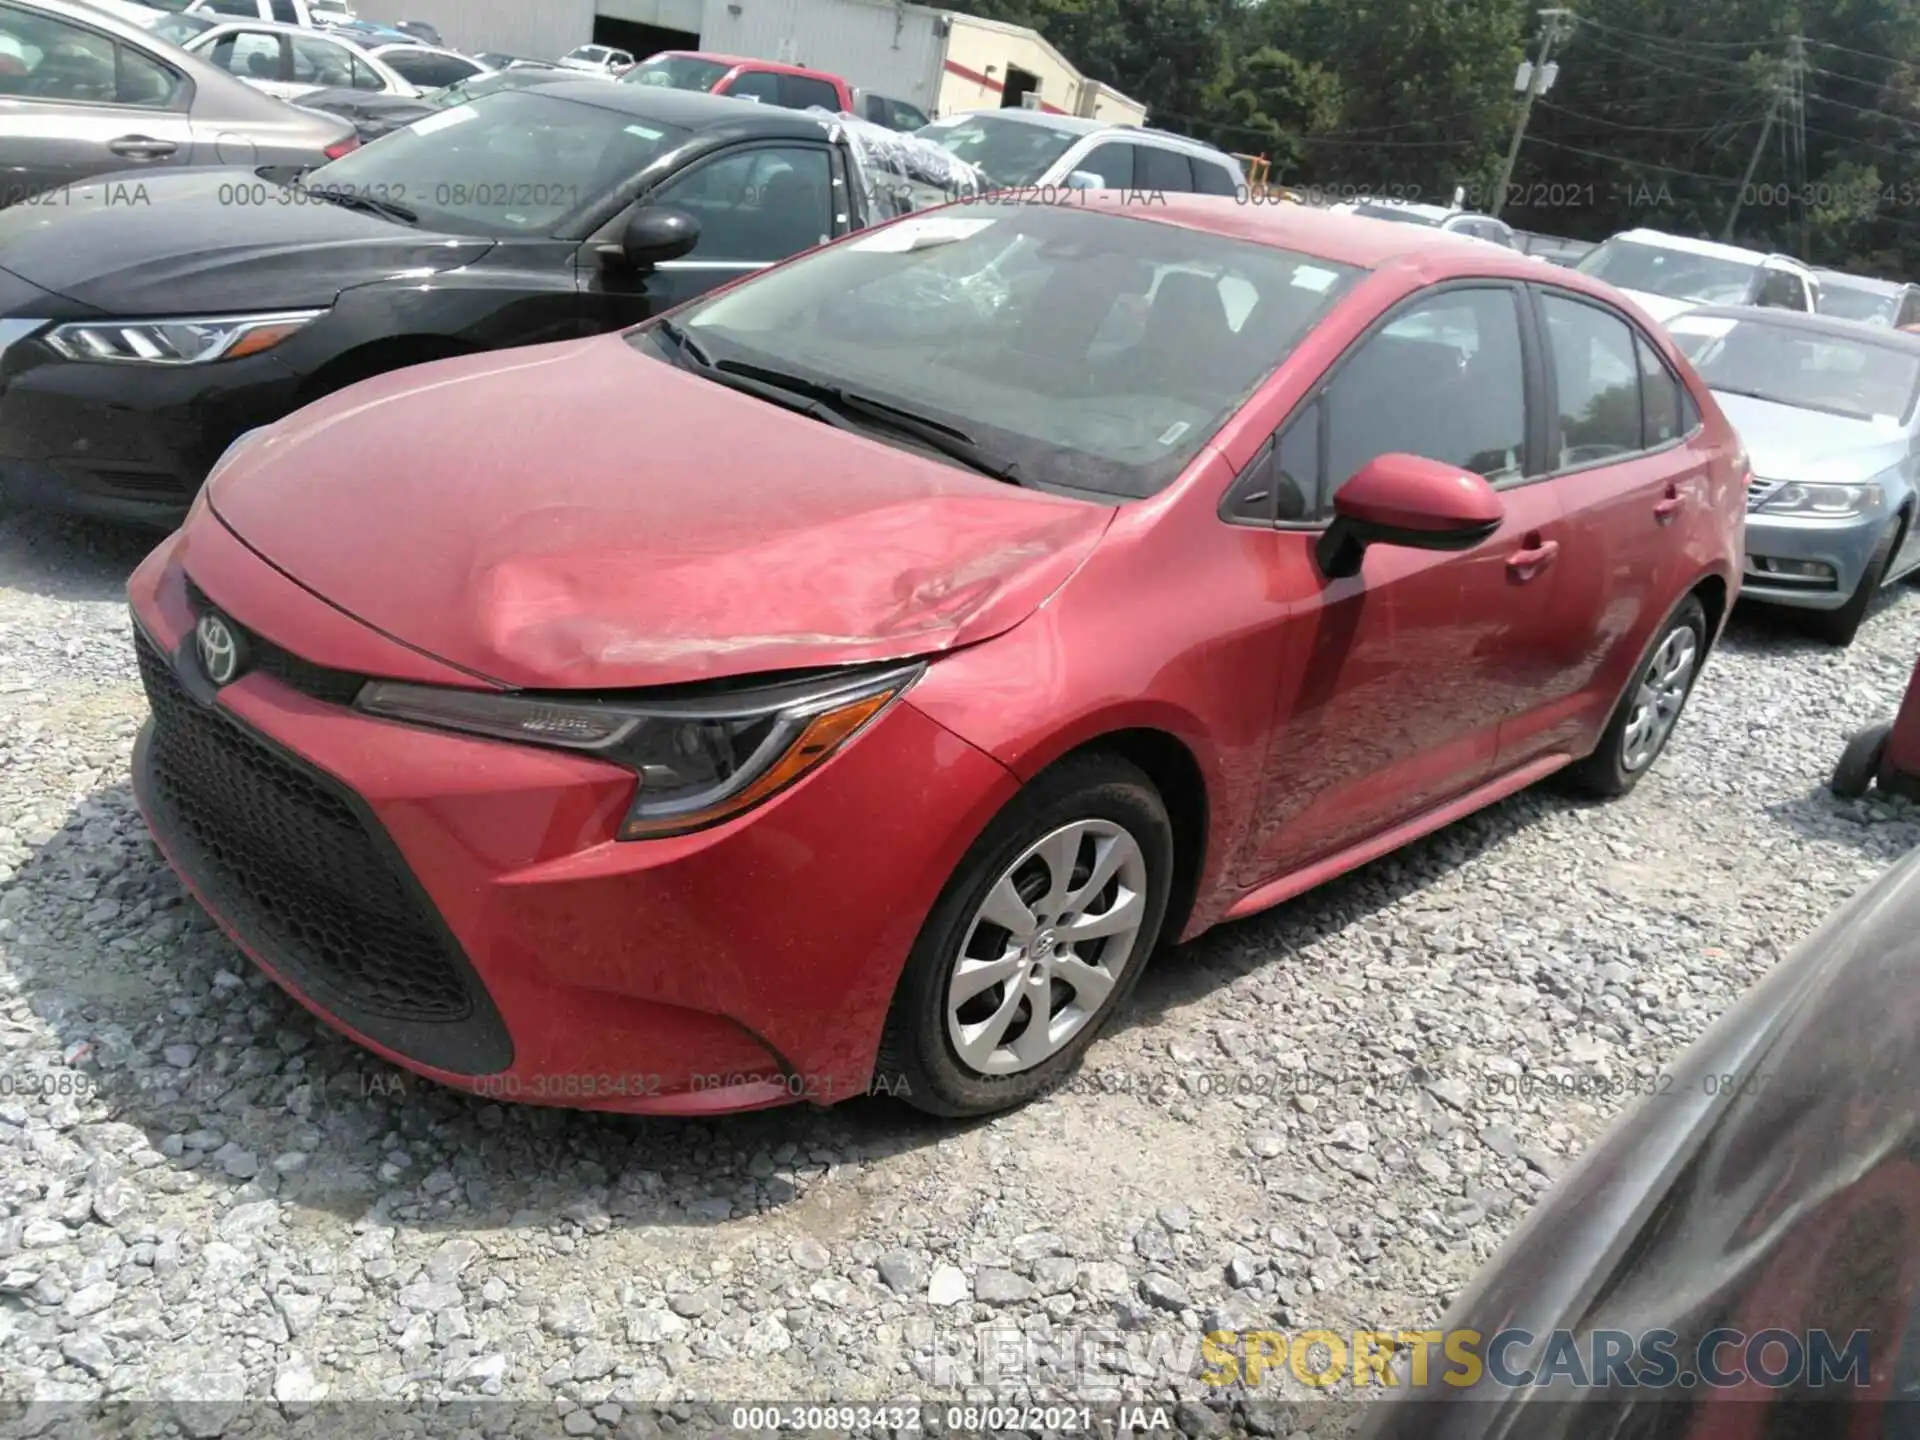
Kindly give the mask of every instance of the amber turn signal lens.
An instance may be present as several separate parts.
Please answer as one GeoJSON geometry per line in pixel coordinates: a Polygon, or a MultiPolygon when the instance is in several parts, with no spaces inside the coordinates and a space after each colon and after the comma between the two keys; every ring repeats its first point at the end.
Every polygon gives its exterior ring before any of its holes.
{"type": "Polygon", "coordinates": [[[870,694],[814,716],[783,755],[751,784],[702,811],[650,819],[629,819],[621,831],[621,839],[661,838],[711,826],[758,804],[793,783],[823,761],[881,711],[899,692],[898,687],[870,694]]]}
{"type": "Polygon", "coordinates": [[[234,359],[261,352],[273,347],[303,327],[304,322],[279,325],[265,325],[247,330],[225,353],[221,358],[234,359]]]}

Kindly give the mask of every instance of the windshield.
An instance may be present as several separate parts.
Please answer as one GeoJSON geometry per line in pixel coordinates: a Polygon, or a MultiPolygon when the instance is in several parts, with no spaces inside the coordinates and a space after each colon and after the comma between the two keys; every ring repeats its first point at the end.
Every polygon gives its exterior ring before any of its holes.
{"type": "Polygon", "coordinates": [[[1712,389],[1791,406],[1865,420],[1896,421],[1906,419],[1920,390],[1920,357],[1868,340],[1855,340],[1765,321],[1685,316],[1668,325],[1674,339],[1712,389]]]}
{"type": "Polygon", "coordinates": [[[640,171],[683,138],[684,130],[657,122],[643,122],[631,114],[521,88],[504,88],[432,114],[309,173],[305,185],[320,192],[332,187],[346,196],[373,195],[409,208],[424,228],[482,236],[550,235],[561,219],[640,171]]]}
{"type": "Polygon", "coordinates": [[[1079,136],[1050,126],[990,116],[965,116],[951,121],[937,121],[917,133],[961,159],[974,164],[995,186],[1010,187],[1034,184],[1067,150],[1079,136]]]}
{"type": "Polygon", "coordinates": [[[1818,309],[1819,313],[1866,322],[1891,325],[1899,306],[1900,291],[1892,287],[1883,288],[1822,277],[1818,309]]]}
{"type": "Polygon", "coordinates": [[[174,44],[183,46],[195,36],[219,23],[215,18],[194,14],[170,14],[155,19],[148,27],[151,33],[174,44]]]}
{"type": "Polygon", "coordinates": [[[623,83],[639,84],[693,91],[709,92],[730,70],[731,65],[693,56],[661,56],[644,61],[621,77],[623,83]]]}
{"type": "MultiPolygon", "coordinates": [[[[721,365],[734,361],[840,388],[950,427],[1017,468],[1020,481],[1132,499],[1167,485],[1363,272],[1339,263],[1088,208],[976,202],[905,220],[842,242],[698,304],[677,316],[689,338],[721,365]]],[[[674,353],[653,331],[638,331],[632,342],[655,353],[674,353]]]]}
{"type": "Polygon", "coordinates": [[[1746,299],[1760,264],[1631,241],[1608,240],[1587,255],[1575,268],[1617,287],[1670,298],[1717,304],[1741,303],[1746,299]]]}
{"type": "Polygon", "coordinates": [[[421,98],[426,103],[441,109],[468,103],[482,96],[499,91],[530,88],[537,85],[554,83],[552,74],[539,71],[515,70],[496,70],[476,74],[427,93],[421,98]]]}
{"type": "Polygon", "coordinates": [[[1404,207],[1387,204],[1362,202],[1356,205],[1352,213],[1358,216],[1436,227],[1440,222],[1438,218],[1411,211],[1404,207]]]}

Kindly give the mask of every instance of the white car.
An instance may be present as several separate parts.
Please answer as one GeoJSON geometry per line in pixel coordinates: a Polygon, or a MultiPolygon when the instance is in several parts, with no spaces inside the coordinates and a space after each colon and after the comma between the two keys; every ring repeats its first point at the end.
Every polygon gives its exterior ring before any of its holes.
{"type": "Polygon", "coordinates": [[[344,5],[304,0],[191,0],[182,13],[237,19],[255,19],[308,28],[321,27],[353,19],[352,13],[344,5]]]}
{"type": "Polygon", "coordinates": [[[284,99],[293,99],[319,88],[344,88],[408,98],[419,97],[422,89],[355,42],[327,31],[261,21],[239,21],[217,25],[184,41],[182,47],[259,89],[284,99]]]}
{"type": "Polygon", "coordinates": [[[1331,212],[1421,225],[1494,243],[1509,249],[1519,248],[1511,228],[1495,217],[1451,207],[1390,199],[1362,198],[1329,206],[1331,212]]]}
{"type": "Polygon", "coordinates": [[[419,44],[392,43],[370,46],[368,52],[421,90],[437,89],[482,75],[494,73],[494,68],[472,57],[441,47],[419,44]]]}
{"type": "Polygon", "coordinates": [[[1174,193],[1199,193],[1245,197],[1246,178],[1237,160],[1209,145],[1167,132],[1021,108],[965,112],[935,120],[913,133],[976,167],[994,187],[1069,186],[1174,193]]]}
{"type": "Polygon", "coordinates": [[[1703,305],[1746,305],[1775,307],[1811,313],[1819,309],[1820,283],[1811,268],[1788,256],[1645,229],[1635,229],[1615,235],[1584,256],[1574,268],[1624,292],[1661,323],[1703,305]]]}
{"type": "Polygon", "coordinates": [[[563,68],[610,76],[623,73],[634,65],[635,59],[630,52],[598,44],[590,44],[577,47],[556,61],[563,68]]]}

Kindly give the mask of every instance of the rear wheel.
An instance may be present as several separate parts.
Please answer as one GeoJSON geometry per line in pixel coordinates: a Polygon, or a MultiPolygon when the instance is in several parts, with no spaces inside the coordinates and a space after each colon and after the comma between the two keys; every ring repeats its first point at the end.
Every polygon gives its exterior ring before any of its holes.
{"type": "Polygon", "coordinates": [[[1024,1103],[1067,1074],[1131,991],[1154,948],[1165,914],[1173,863],[1173,834],[1164,803],[1146,775],[1123,759],[1098,754],[1071,758],[1036,778],[993,822],[958,867],[912,950],[893,1001],[877,1065],[876,1086],[941,1116],[980,1116],[1024,1103]]]}
{"type": "Polygon", "coordinates": [[[1638,783],[1664,749],[1684,707],[1706,652],[1707,628],[1705,610],[1697,596],[1689,595],[1672,613],[1653,640],[1593,753],[1566,770],[1567,781],[1579,791],[1604,798],[1623,796],[1638,783]]]}
{"type": "Polygon", "coordinates": [[[1902,522],[1897,516],[1889,523],[1879,539],[1856,588],[1841,607],[1833,611],[1808,612],[1807,619],[1810,632],[1829,645],[1842,648],[1851,645],[1874,598],[1880,589],[1900,535],[1902,522]]]}

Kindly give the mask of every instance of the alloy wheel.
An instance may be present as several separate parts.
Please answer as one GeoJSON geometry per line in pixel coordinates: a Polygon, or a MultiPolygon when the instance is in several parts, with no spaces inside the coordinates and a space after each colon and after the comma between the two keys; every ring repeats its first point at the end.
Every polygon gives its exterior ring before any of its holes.
{"type": "Polygon", "coordinates": [[[1682,709],[1699,660],[1699,645],[1692,627],[1680,625],[1669,633],[1649,662],[1637,688],[1630,716],[1622,737],[1622,766],[1629,774],[1644,770],[1658,756],[1682,709]]]}
{"type": "Polygon", "coordinates": [[[948,986],[947,1035],[961,1063],[980,1075],[1010,1075],[1032,1069],[1062,1051],[1101,1010],[1129,961],[1147,914],[1148,874],[1142,847],[1126,829],[1106,819],[1087,819],[1061,826],[1028,847],[996,879],[968,926],[948,986]]]}

